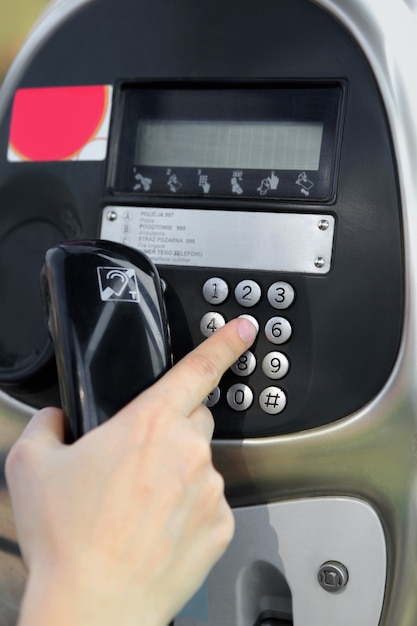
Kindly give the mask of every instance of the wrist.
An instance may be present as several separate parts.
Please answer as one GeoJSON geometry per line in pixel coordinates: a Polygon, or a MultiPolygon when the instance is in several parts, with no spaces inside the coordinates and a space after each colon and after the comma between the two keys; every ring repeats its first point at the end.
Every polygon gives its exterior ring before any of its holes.
{"type": "Polygon", "coordinates": [[[58,570],[48,572],[41,568],[32,570],[29,575],[20,611],[18,626],[32,626],[37,623],[46,626],[112,626],[116,623],[120,626],[166,626],[164,620],[160,620],[155,611],[141,606],[136,599],[134,611],[127,598],[122,594],[113,593],[109,590],[100,589],[94,584],[82,582],[82,576],[73,576],[58,570]]]}

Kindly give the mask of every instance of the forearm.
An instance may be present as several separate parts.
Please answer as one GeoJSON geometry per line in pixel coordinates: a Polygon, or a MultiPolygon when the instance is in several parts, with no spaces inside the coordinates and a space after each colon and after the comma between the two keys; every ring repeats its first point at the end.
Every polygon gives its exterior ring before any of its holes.
{"type": "Polygon", "coordinates": [[[105,592],[94,588],[94,585],[86,585],[68,578],[57,571],[48,574],[42,573],[38,575],[34,573],[29,576],[22,603],[19,617],[18,626],[93,626],[139,626],[167,626],[157,617],[156,612],[147,609],[139,611],[137,600],[134,604],[136,610],[134,614],[130,613],[132,604],[109,591],[105,592]]]}

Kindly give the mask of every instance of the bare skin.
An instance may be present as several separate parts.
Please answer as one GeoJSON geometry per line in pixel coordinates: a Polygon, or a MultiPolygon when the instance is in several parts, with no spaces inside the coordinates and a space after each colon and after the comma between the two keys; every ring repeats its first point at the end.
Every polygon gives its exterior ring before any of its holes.
{"type": "Polygon", "coordinates": [[[256,331],[248,320],[241,319],[230,322],[181,361],[157,383],[134,400],[113,418],[72,445],[63,444],[64,420],[61,410],[48,408],[36,414],[7,457],[6,470],[20,544],[29,573],[18,626],[115,626],[165,626],[199,587],[232,538],[234,529],[233,516],[224,496],[224,482],[212,465],[210,443],[213,431],[213,418],[202,402],[224,373],[253,342],[256,331]]]}

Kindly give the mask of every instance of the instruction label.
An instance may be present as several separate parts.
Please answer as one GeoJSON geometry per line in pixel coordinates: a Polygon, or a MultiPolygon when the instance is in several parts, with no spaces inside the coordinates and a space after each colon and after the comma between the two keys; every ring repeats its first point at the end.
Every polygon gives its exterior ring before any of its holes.
{"type": "Polygon", "coordinates": [[[104,239],[120,242],[143,251],[157,264],[217,268],[229,268],[326,274],[330,270],[333,244],[334,220],[333,216],[318,214],[306,214],[189,209],[180,209],[112,206],[104,208],[100,237],[104,239]]]}

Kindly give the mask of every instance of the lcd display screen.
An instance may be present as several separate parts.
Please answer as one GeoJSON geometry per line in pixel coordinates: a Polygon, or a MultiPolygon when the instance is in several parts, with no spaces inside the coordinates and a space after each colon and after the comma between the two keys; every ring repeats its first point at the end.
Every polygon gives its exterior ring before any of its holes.
{"type": "Polygon", "coordinates": [[[304,170],[317,171],[319,167],[323,132],[323,123],[284,122],[232,122],[184,120],[140,120],[138,127],[135,161],[136,165],[160,167],[191,167],[214,168],[274,170],[304,170]]]}
{"type": "Polygon", "coordinates": [[[111,187],[115,192],[133,193],[136,197],[151,196],[170,196],[194,198],[231,198],[272,200],[329,201],[334,194],[336,165],[340,137],[340,122],[344,89],[340,84],[332,82],[320,84],[273,84],[198,84],[186,83],[154,83],[124,84],[120,92],[120,112],[115,130],[117,151],[112,158],[114,176],[111,187]]]}

